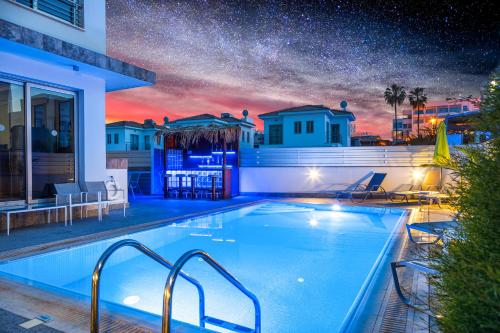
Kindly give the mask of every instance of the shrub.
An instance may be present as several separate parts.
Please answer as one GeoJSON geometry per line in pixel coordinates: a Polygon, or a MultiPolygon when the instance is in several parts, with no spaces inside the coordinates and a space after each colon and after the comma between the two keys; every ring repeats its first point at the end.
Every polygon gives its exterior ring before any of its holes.
{"type": "Polygon", "coordinates": [[[454,240],[446,244],[442,251],[436,254],[435,268],[442,272],[439,278],[433,281],[440,316],[437,322],[444,333],[475,332],[500,332],[500,326],[500,166],[500,72],[497,70],[486,87],[481,105],[481,118],[476,130],[485,131],[491,133],[491,139],[483,145],[466,147],[453,157],[450,166],[455,175],[454,190],[458,195],[453,205],[457,212],[461,227],[454,240]]]}

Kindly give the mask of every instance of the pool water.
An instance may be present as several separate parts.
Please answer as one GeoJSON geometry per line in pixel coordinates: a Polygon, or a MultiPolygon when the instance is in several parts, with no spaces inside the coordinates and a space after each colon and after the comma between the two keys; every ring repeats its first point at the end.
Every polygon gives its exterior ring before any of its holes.
{"type": "MultiPolygon", "coordinates": [[[[351,317],[367,284],[405,215],[405,210],[380,208],[268,202],[230,211],[187,220],[150,230],[0,264],[0,274],[21,280],[34,285],[83,297],[91,295],[91,275],[98,258],[107,247],[120,239],[131,238],[143,243],[172,262],[188,250],[198,248],[207,252],[237,278],[258,297],[262,310],[262,332],[287,333],[302,332],[337,332],[343,330],[351,317]]],[[[107,263],[102,275],[101,300],[160,315],[162,311],[162,292],[169,271],[133,249],[124,248],[117,251],[107,263]]],[[[206,314],[253,328],[254,310],[251,301],[225,280],[203,261],[196,258],[185,266],[184,271],[201,282],[206,293],[206,314]]],[[[173,318],[194,324],[198,322],[197,292],[193,286],[179,278],[174,289],[173,318]]]]}

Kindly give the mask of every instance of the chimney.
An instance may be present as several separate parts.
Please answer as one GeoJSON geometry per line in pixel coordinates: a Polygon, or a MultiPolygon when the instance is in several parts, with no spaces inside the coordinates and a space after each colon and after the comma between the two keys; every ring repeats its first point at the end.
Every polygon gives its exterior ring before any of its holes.
{"type": "Polygon", "coordinates": [[[151,119],[145,119],[144,121],[144,125],[154,126],[155,124],[155,122],[151,119]]]}
{"type": "Polygon", "coordinates": [[[169,122],[169,118],[166,116],[165,117],[164,115],[163,120],[165,127],[169,122]]]}

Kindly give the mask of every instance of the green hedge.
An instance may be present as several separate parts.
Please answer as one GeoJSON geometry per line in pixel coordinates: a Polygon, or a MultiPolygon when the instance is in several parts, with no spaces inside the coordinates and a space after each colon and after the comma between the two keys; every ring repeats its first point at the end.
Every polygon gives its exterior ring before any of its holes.
{"type": "Polygon", "coordinates": [[[444,333],[475,332],[500,332],[500,164],[500,73],[497,69],[484,89],[484,94],[481,106],[481,120],[475,129],[491,133],[491,140],[484,145],[464,148],[451,159],[450,166],[454,173],[455,179],[453,186],[458,196],[453,204],[458,213],[461,228],[456,238],[447,244],[444,249],[436,254],[436,268],[443,273],[440,277],[432,282],[435,288],[439,314],[438,324],[444,333]]]}

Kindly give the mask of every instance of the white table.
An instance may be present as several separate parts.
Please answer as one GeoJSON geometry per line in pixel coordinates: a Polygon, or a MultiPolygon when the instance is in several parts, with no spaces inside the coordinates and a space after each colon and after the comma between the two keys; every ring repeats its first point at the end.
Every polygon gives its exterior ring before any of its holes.
{"type": "Polygon", "coordinates": [[[51,222],[51,211],[56,208],[56,220],[57,218],[57,209],[64,209],[64,216],[65,226],[67,226],[67,206],[63,205],[28,205],[26,206],[14,206],[0,209],[0,214],[5,214],[6,216],[7,231],[7,235],[10,235],[10,216],[13,214],[25,213],[29,212],[42,211],[48,211],[48,224],[52,223],[51,222]]]}

